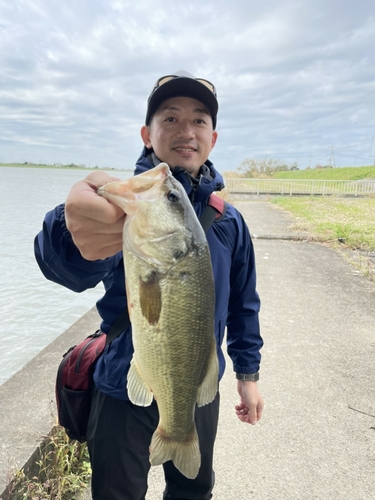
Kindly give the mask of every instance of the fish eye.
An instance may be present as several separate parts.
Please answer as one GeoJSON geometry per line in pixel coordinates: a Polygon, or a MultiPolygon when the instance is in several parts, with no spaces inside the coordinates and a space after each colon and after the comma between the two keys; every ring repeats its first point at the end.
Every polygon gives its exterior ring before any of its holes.
{"type": "Polygon", "coordinates": [[[175,202],[179,201],[179,197],[177,193],[178,192],[173,191],[169,191],[167,194],[167,198],[171,203],[175,203],[175,202]]]}

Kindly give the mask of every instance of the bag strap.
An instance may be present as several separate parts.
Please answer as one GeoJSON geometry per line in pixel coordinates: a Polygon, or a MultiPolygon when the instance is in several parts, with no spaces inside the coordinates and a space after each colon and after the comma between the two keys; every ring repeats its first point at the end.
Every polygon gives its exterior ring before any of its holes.
{"type": "Polygon", "coordinates": [[[126,307],[117,318],[110,328],[109,332],[108,332],[106,341],[106,345],[110,344],[113,340],[117,337],[126,329],[130,326],[130,320],[128,312],[128,308],[126,307]]]}
{"type": "Polygon", "coordinates": [[[205,232],[207,232],[210,227],[214,221],[218,222],[220,220],[224,217],[226,211],[227,203],[220,197],[212,193],[209,198],[206,208],[199,220],[205,232]]]}
{"type": "MultiPolygon", "coordinates": [[[[211,194],[206,207],[202,215],[199,220],[206,233],[214,221],[219,221],[224,217],[226,210],[226,202],[221,198],[215,194],[211,194]]],[[[126,329],[130,326],[130,320],[127,307],[126,307],[112,325],[107,335],[106,344],[107,346],[126,329]]]]}

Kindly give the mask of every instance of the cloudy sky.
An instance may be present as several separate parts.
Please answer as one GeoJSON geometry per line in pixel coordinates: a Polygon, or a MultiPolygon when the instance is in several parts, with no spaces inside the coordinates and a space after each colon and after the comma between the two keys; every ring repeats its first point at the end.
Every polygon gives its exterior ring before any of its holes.
{"type": "Polygon", "coordinates": [[[271,157],[290,163],[297,161],[300,167],[331,164],[337,166],[374,164],[375,157],[375,0],[183,0],[0,0],[0,162],[75,163],[101,167],[132,168],[142,148],[139,130],[144,120],[147,98],[157,77],[183,69],[214,82],[217,88],[220,107],[218,122],[219,140],[210,158],[220,171],[235,170],[245,158],[271,157]]]}

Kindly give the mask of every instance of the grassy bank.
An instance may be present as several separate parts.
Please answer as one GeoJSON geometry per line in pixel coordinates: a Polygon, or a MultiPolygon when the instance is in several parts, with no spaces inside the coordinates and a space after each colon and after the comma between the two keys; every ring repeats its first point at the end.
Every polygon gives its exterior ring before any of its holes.
{"type": "Polygon", "coordinates": [[[326,180],[352,180],[375,179],[375,166],[367,166],[363,167],[355,167],[333,168],[311,169],[307,170],[275,172],[272,176],[272,178],[283,179],[308,179],[319,180],[317,179],[326,180]]]}
{"type": "Polygon", "coordinates": [[[271,201],[291,213],[296,219],[295,228],[300,231],[307,231],[315,238],[323,242],[345,245],[353,249],[358,249],[370,252],[375,251],[375,198],[350,199],[336,198],[312,197],[278,197],[271,201]]]}
{"type": "Polygon", "coordinates": [[[62,427],[56,426],[41,447],[39,460],[34,463],[29,464],[27,468],[15,472],[14,478],[8,487],[6,492],[1,500],[46,500],[50,499],[61,500],[78,500],[81,496],[82,491],[86,488],[89,483],[91,472],[86,444],[81,444],[76,441],[70,440],[62,427]],[[34,471],[31,475],[30,470],[34,471]]]}

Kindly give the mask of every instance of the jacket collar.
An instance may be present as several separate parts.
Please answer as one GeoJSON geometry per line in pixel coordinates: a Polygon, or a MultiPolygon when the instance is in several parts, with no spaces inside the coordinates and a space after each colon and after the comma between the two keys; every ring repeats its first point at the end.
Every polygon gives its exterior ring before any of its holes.
{"type": "MultiPolygon", "coordinates": [[[[222,190],[224,186],[223,176],[215,169],[211,161],[207,160],[204,165],[201,166],[198,178],[195,178],[188,173],[185,169],[178,167],[171,169],[172,174],[183,186],[192,202],[204,201],[209,197],[212,192],[222,190]]],[[[152,149],[144,148],[141,155],[136,163],[135,176],[150,169],[157,165],[161,162],[156,156],[152,149]]]]}

